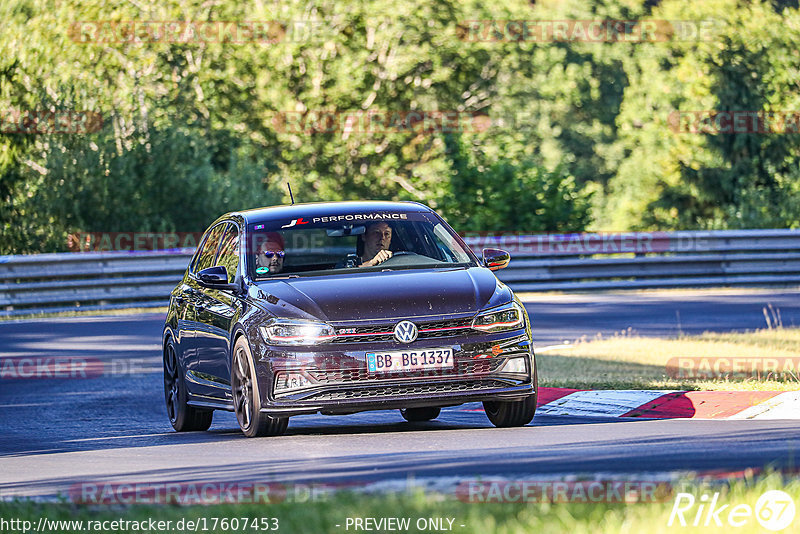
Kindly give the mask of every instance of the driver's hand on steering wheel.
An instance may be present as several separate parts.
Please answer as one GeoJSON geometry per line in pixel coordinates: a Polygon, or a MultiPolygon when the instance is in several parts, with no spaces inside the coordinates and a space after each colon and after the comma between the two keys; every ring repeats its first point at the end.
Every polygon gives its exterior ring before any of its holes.
{"type": "Polygon", "coordinates": [[[375,266],[387,260],[392,257],[392,252],[388,250],[380,250],[372,259],[362,263],[359,267],[370,267],[375,266]]]}

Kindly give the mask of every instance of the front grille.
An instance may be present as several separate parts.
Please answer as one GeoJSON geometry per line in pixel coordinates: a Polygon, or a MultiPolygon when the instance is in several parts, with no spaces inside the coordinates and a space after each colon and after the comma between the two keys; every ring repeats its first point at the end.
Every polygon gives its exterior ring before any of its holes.
{"type": "Polygon", "coordinates": [[[334,343],[351,343],[362,342],[385,341],[389,341],[394,339],[393,333],[384,334],[377,334],[355,335],[349,334],[344,337],[337,337],[330,342],[334,343]]]}
{"type": "Polygon", "coordinates": [[[351,382],[370,380],[393,379],[408,377],[435,376],[445,376],[462,375],[473,376],[492,373],[497,370],[506,358],[492,358],[456,361],[456,368],[408,372],[382,373],[378,374],[370,373],[365,368],[357,369],[317,370],[306,370],[308,374],[320,384],[351,382]]]}
{"type": "Polygon", "coordinates": [[[471,381],[455,381],[442,383],[411,385],[397,385],[352,389],[333,392],[323,392],[305,397],[303,401],[310,400],[328,401],[351,399],[388,397],[419,395],[454,392],[489,390],[509,387],[508,383],[497,380],[475,380],[471,381]]]}
{"type": "Polygon", "coordinates": [[[445,321],[425,322],[417,323],[419,330],[434,329],[451,328],[467,326],[471,326],[472,321],[472,317],[466,317],[464,318],[454,319],[445,321]]]}
{"type": "MultiPolygon", "coordinates": [[[[331,342],[336,343],[369,342],[374,341],[388,341],[394,339],[393,332],[396,322],[379,325],[353,327],[341,326],[336,327],[337,334],[343,328],[355,330],[347,334],[340,334],[331,342]]],[[[469,329],[472,322],[472,316],[455,319],[440,321],[415,322],[419,332],[418,339],[423,339],[456,336],[469,329]]]]}

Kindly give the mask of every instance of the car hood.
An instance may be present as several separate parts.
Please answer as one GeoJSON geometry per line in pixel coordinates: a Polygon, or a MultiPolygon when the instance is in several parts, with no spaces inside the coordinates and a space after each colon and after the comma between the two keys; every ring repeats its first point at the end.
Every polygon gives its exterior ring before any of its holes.
{"type": "Polygon", "coordinates": [[[333,275],[261,281],[257,284],[260,290],[278,299],[269,310],[277,315],[292,317],[310,316],[324,321],[337,322],[377,319],[392,319],[431,315],[442,315],[475,312],[483,308],[508,302],[511,298],[511,291],[503,284],[498,281],[492,272],[485,268],[431,269],[333,275]]]}

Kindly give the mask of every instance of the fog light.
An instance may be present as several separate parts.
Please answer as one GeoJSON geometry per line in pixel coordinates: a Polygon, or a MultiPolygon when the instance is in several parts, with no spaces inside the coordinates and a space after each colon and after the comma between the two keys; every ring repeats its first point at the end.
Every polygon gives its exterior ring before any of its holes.
{"type": "Polygon", "coordinates": [[[500,372],[527,374],[527,369],[524,357],[517,357],[515,358],[510,358],[503,366],[500,370],[500,372]]]}
{"type": "Polygon", "coordinates": [[[298,372],[282,372],[277,375],[276,379],[275,390],[278,391],[282,391],[306,387],[312,385],[311,381],[304,375],[298,372]]]}

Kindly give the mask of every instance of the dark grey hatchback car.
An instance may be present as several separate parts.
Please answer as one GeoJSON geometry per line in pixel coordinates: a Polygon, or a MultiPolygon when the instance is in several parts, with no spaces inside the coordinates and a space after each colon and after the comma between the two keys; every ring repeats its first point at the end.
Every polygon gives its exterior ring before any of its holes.
{"type": "Polygon", "coordinates": [[[172,425],[177,431],[208,430],[214,410],[234,411],[245,436],[279,435],[287,429],[288,417],[305,414],[346,414],[369,410],[398,409],[409,422],[435,419],[443,407],[481,400],[489,420],[496,426],[520,426],[530,423],[536,410],[537,378],[530,321],[520,301],[492,272],[509,264],[509,253],[486,248],[480,261],[443,219],[422,203],[377,201],[299,204],[229,213],[216,220],[205,233],[179,285],[172,291],[163,337],[163,361],[166,408],[172,425]]]}

